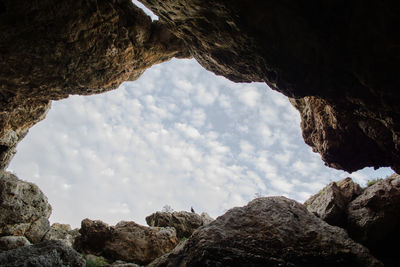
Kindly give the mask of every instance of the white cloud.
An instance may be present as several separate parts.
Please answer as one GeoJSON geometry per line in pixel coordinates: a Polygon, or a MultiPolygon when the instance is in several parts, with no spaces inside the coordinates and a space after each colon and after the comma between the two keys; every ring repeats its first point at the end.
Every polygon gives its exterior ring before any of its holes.
{"type": "Polygon", "coordinates": [[[245,104],[250,107],[255,107],[260,96],[260,95],[257,90],[253,87],[245,87],[240,93],[240,101],[241,101],[245,104]]]}

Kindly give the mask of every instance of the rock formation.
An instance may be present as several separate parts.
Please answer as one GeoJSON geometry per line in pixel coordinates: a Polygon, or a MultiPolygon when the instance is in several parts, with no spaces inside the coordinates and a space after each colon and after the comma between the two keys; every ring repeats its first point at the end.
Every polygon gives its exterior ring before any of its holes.
{"type": "Polygon", "coordinates": [[[348,205],[351,201],[362,193],[362,190],[360,186],[352,181],[352,179],[348,177],[340,181],[331,183],[325,187],[318,193],[309,198],[304,204],[310,212],[315,214],[322,219],[332,225],[340,226],[342,227],[346,225],[347,218],[346,217],[346,209],[348,205]]]}
{"type": "Polygon", "coordinates": [[[48,220],[51,213],[51,207],[47,201],[47,197],[41,192],[37,186],[31,183],[21,181],[14,175],[8,172],[0,171],[0,236],[8,236],[13,235],[20,236],[24,236],[33,243],[39,242],[46,233],[50,227],[48,220]]]}
{"type": "Polygon", "coordinates": [[[21,247],[16,249],[0,253],[0,266],[7,267],[23,267],[27,266],[34,267],[48,267],[52,266],[67,267],[81,267],[85,266],[85,262],[80,254],[78,253],[61,241],[54,241],[46,241],[39,244],[21,247]]]}
{"type": "Polygon", "coordinates": [[[53,223],[50,228],[43,237],[43,241],[48,240],[63,240],[68,246],[73,247],[75,239],[80,236],[79,229],[76,229],[72,230],[70,225],[68,224],[53,223]]]}
{"type": "Polygon", "coordinates": [[[380,262],[370,255],[368,249],[350,239],[343,229],[329,225],[309,212],[303,205],[283,197],[269,197],[265,198],[257,198],[244,207],[233,208],[208,225],[200,228],[183,244],[179,246],[170,253],[152,262],[149,266],[246,266],[383,266],[380,262]]]}
{"type": "Polygon", "coordinates": [[[369,248],[372,254],[385,263],[386,266],[397,266],[399,259],[397,253],[397,246],[393,246],[400,237],[400,217],[399,213],[400,205],[400,177],[397,173],[372,185],[363,190],[349,178],[344,179],[338,182],[334,182],[328,185],[317,194],[308,199],[305,203],[308,210],[327,222],[332,225],[336,225],[346,229],[351,238],[369,248]]]}
{"type": "Polygon", "coordinates": [[[168,227],[164,228],[158,227],[147,227],[139,225],[133,222],[127,222],[123,221],[114,226],[110,226],[100,221],[93,221],[86,219],[82,221],[80,232],[81,235],[76,242],[77,249],[80,251],[104,257],[111,260],[120,260],[142,264],[146,264],[160,256],[172,250],[178,243],[175,229],[168,227]]]}
{"type": "Polygon", "coordinates": [[[355,240],[365,245],[373,252],[375,256],[382,259],[387,266],[398,266],[399,261],[398,248],[396,244],[400,238],[400,175],[395,174],[388,178],[380,181],[375,184],[365,189],[365,191],[348,205],[347,210],[347,229],[350,236],[355,240]]]}
{"type": "Polygon", "coordinates": [[[181,212],[157,212],[150,215],[146,217],[146,221],[149,226],[154,227],[172,227],[176,229],[176,236],[180,239],[184,237],[188,237],[198,228],[204,225],[209,224],[212,220],[208,215],[203,213],[202,216],[192,212],[179,211],[181,212]]]}
{"type": "Polygon", "coordinates": [[[43,1],[24,1],[2,0],[0,4],[0,159],[0,167],[6,167],[14,152],[16,144],[23,138],[29,128],[44,117],[49,107],[49,100],[56,100],[68,97],[69,94],[89,95],[117,88],[124,81],[135,80],[150,66],[168,60],[173,57],[189,57],[188,53],[179,40],[160,22],[154,22],[140,9],[127,0],[76,1],[72,0],[62,1],[47,0],[43,1]]]}

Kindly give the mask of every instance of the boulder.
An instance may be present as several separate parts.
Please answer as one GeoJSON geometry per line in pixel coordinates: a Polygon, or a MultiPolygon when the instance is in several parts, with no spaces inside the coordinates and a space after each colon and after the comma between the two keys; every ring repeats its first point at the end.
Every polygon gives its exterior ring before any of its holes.
{"type": "Polygon", "coordinates": [[[357,184],[353,182],[351,178],[348,177],[337,182],[333,182],[326,186],[318,193],[310,197],[304,204],[308,210],[316,215],[328,223],[332,225],[341,226],[345,226],[346,222],[346,209],[348,204],[356,197],[362,193],[361,187],[357,184]]]}
{"type": "Polygon", "coordinates": [[[182,211],[178,212],[157,212],[150,215],[146,217],[146,221],[149,226],[158,227],[172,227],[176,229],[176,234],[179,239],[184,237],[188,237],[198,228],[209,223],[213,220],[213,219],[207,215],[209,214],[203,213],[201,215],[191,212],[182,211]]]}
{"type": "Polygon", "coordinates": [[[261,266],[384,266],[369,253],[368,249],[350,239],[343,229],[330,225],[312,214],[303,205],[284,197],[267,197],[254,199],[248,205],[231,209],[211,223],[195,231],[191,237],[168,254],[152,262],[148,267],[161,266],[261,266]]]}
{"type": "Polygon", "coordinates": [[[54,241],[47,241],[37,244],[29,246],[26,246],[15,249],[0,253],[0,266],[7,267],[23,267],[27,266],[34,267],[51,267],[55,266],[64,267],[81,267],[85,266],[85,262],[81,255],[61,241],[54,241]]]}
{"type": "Polygon", "coordinates": [[[84,219],[81,223],[81,227],[79,231],[80,235],[75,241],[75,249],[84,252],[88,254],[99,255],[103,254],[104,247],[106,242],[112,238],[111,233],[111,227],[107,224],[99,220],[84,219]]]}
{"type": "Polygon", "coordinates": [[[174,228],[168,227],[145,227],[132,222],[121,221],[116,226],[110,226],[100,221],[93,221],[86,219],[82,221],[82,226],[80,230],[81,236],[76,240],[80,251],[100,256],[102,256],[111,261],[120,260],[128,262],[134,262],[140,264],[146,264],[160,256],[172,250],[177,245],[179,241],[176,236],[176,232],[174,228]]]}
{"type": "Polygon", "coordinates": [[[20,180],[10,172],[0,171],[0,236],[9,235],[24,235],[33,243],[39,242],[50,227],[49,224],[48,219],[51,213],[51,207],[47,200],[47,198],[36,185],[26,182],[20,180]]]}
{"type": "Polygon", "coordinates": [[[373,185],[365,189],[363,193],[350,203],[347,209],[348,233],[352,238],[368,247],[377,257],[382,259],[387,266],[398,266],[399,259],[397,243],[400,238],[400,175],[394,174],[388,178],[379,181],[373,185]]]}
{"type": "Polygon", "coordinates": [[[18,248],[24,246],[31,245],[31,243],[23,236],[3,236],[1,237],[0,238],[0,251],[6,251],[18,248]]]}
{"type": "Polygon", "coordinates": [[[70,225],[68,224],[53,223],[48,231],[43,238],[43,240],[64,240],[66,244],[70,246],[71,247],[73,247],[74,242],[77,237],[80,236],[79,229],[76,229],[72,230],[70,225]]]}

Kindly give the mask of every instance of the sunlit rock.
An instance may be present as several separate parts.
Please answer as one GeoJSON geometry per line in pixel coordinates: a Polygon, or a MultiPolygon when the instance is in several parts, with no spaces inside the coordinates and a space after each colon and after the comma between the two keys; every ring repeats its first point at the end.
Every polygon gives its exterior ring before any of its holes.
{"type": "Polygon", "coordinates": [[[26,236],[31,242],[36,243],[40,241],[50,227],[48,220],[52,209],[45,196],[36,185],[19,180],[16,176],[11,173],[3,171],[0,171],[0,236],[11,235],[26,236]]]}

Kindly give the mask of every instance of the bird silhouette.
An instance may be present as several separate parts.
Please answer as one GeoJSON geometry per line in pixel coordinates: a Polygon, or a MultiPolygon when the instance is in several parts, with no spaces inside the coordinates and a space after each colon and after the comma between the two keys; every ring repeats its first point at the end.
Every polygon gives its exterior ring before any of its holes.
{"type": "Polygon", "coordinates": [[[192,206],[191,208],[191,212],[194,213],[196,212],[194,210],[192,206]]]}

